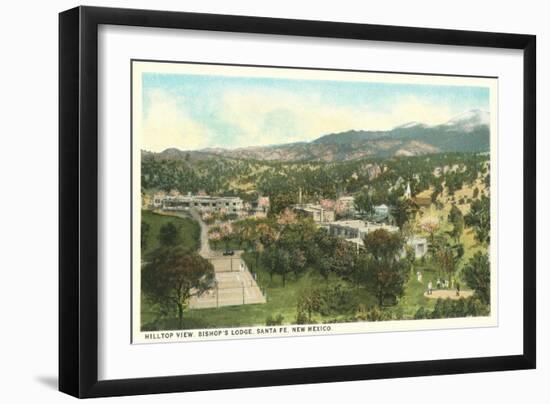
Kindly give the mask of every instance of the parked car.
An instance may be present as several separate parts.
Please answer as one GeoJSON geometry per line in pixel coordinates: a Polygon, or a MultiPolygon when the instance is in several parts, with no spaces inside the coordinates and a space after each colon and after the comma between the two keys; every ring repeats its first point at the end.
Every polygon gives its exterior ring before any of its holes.
{"type": "Polygon", "coordinates": [[[225,250],[223,253],[224,256],[232,256],[234,255],[234,251],[232,250],[225,250]]]}

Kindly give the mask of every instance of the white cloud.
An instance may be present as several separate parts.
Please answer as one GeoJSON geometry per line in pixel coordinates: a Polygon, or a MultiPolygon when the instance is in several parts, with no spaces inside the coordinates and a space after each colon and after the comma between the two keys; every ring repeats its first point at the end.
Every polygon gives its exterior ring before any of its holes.
{"type": "Polygon", "coordinates": [[[249,92],[228,90],[210,106],[220,122],[225,122],[228,129],[228,133],[215,133],[209,126],[209,121],[200,122],[191,117],[185,104],[189,100],[183,95],[176,96],[161,90],[155,90],[150,95],[150,107],[143,123],[143,148],[154,151],[161,151],[169,147],[173,147],[184,150],[197,149],[208,147],[245,147],[313,140],[325,134],[341,132],[353,129],[358,130],[387,130],[410,121],[417,121],[430,125],[443,123],[462,111],[457,111],[445,104],[434,104],[413,96],[405,97],[384,111],[374,105],[334,105],[323,99],[319,93],[295,93],[278,89],[256,89],[249,92]],[[232,135],[230,144],[226,144],[230,127],[232,135]],[[223,137],[226,143],[220,144],[215,141],[223,137]]]}
{"type": "Polygon", "coordinates": [[[403,99],[387,111],[374,110],[374,106],[364,104],[355,106],[345,105],[332,105],[324,100],[317,94],[295,94],[279,90],[264,90],[251,93],[227,92],[223,98],[222,119],[240,128],[240,134],[235,137],[233,146],[238,147],[273,144],[312,140],[325,134],[341,132],[353,129],[358,130],[387,130],[410,121],[418,121],[430,125],[442,123],[454,116],[458,112],[445,105],[432,105],[414,97],[403,99]],[[279,118],[288,117],[288,124],[283,126],[266,125],[267,118],[276,114],[279,118]]]}
{"type": "Polygon", "coordinates": [[[357,127],[364,127],[366,123],[363,116],[364,107],[352,108],[335,107],[323,102],[319,95],[314,93],[306,95],[277,90],[264,90],[251,93],[227,92],[222,99],[223,105],[221,112],[222,119],[239,128],[241,133],[234,139],[235,146],[243,146],[262,145],[311,140],[321,135],[335,131],[342,131],[357,127]]]}
{"type": "Polygon", "coordinates": [[[198,149],[210,146],[210,135],[207,126],[191,118],[185,107],[185,99],[182,97],[176,97],[162,90],[154,90],[149,94],[150,98],[150,104],[147,115],[144,117],[142,127],[142,145],[143,149],[158,152],[170,147],[174,147],[183,150],[198,149]]]}

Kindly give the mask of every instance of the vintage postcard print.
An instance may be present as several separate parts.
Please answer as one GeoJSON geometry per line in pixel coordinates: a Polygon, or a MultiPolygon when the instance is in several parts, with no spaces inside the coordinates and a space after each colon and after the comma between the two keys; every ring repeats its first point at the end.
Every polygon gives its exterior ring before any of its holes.
{"type": "Polygon", "coordinates": [[[491,78],[247,66],[135,60],[131,62],[132,82],[132,343],[180,342],[219,339],[280,337],[497,326],[496,207],[497,78],[491,78]]]}

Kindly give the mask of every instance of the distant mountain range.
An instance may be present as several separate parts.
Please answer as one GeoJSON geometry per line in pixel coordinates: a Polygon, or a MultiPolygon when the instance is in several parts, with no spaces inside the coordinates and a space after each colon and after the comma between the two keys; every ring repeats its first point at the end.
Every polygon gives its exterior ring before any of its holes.
{"type": "MultiPolygon", "coordinates": [[[[324,135],[310,142],[302,142],[277,145],[251,147],[231,149],[212,148],[195,151],[183,151],[176,149],[168,149],[160,153],[154,154],[157,158],[190,158],[197,159],[206,158],[213,155],[231,158],[265,160],[294,161],[342,161],[368,157],[410,156],[442,152],[484,152],[489,150],[490,141],[489,120],[489,112],[475,109],[468,111],[440,125],[431,126],[418,122],[409,122],[386,131],[352,130],[344,132],[324,135]]],[[[145,151],[145,155],[153,155],[145,151]]]]}

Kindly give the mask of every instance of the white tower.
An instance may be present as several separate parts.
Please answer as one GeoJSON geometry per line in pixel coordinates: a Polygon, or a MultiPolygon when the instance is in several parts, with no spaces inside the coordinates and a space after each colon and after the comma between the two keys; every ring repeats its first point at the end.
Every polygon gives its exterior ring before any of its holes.
{"type": "Polygon", "coordinates": [[[410,182],[408,182],[407,185],[407,187],[405,191],[404,197],[408,199],[412,198],[411,197],[411,193],[410,182]]]}

